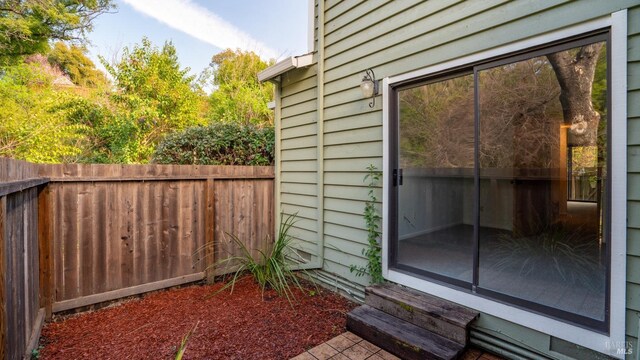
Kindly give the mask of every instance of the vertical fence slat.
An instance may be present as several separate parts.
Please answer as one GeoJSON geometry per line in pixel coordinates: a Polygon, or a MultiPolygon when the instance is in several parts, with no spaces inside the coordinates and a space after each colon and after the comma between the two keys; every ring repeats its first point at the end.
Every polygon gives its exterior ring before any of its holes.
{"type": "Polygon", "coordinates": [[[39,257],[40,297],[40,306],[45,309],[46,317],[48,320],[52,314],[53,268],[53,238],[51,222],[51,194],[49,186],[40,189],[38,195],[38,239],[39,257]]]}
{"type": "MultiPolygon", "coordinates": [[[[8,274],[6,266],[5,256],[7,256],[7,252],[5,251],[7,244],[5,224],[6,224],[6,197],[2,196],[0,199],[0,359],[4,359],[8,358],[7,354],[8,340],[9,342],[8,335],[7,310],[6,308],[8,297],[5,290],[5,278],[8,274]]],[[[5,171],[4,166],[0,166],[1,171],[5,171]]],[[[1,162],[0,165],[4,165],[1,162]]]]}
{"type": "Polygon", "coordinates": [[[205,246],[204,251],[205,257],[204,262],[207,272],[207,281],[211,283],[214,279],[215,274],[213,270],[213,265],[216,260],[214,256],[215,228],[215,183],[215,179],[207,179],[205,186],[206,213],[205,218],[205,246]]]}
{"type": "Polygon", "coordinates": [[[14,359],[21,358],[27,354],[32,342],[38,338],[44,312],[40,312],[40,232],[39,217],[40,207],[38,186],[45,181],[35,182],[39,169],[36,165],[10,159],[0,159],[0,182],[21,182],[25,186],[18,187],[0,197],[0,358],[14,359]]]}

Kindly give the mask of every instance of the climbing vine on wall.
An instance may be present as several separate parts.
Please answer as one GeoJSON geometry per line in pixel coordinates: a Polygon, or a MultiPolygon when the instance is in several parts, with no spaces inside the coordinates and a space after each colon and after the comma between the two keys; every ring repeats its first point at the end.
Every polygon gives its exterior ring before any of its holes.
{"type": "Polygon", "coordinates": [[[364,217],[368,235],[368,243],[367,247],[362,249],[362,254],[367,257],[368,262],[366,266],[361,266],[351,265],[349,270],[357,276],[370,275],[370,284],[375,284],[383,282],[382,271],[382,262],[380,238],[380,223],[381,217],[376,206],[378,200],[374,192],[378,187],[382,175],[373,164],[367,166],[368,173],[364,178],[364,182],[368,181],[368,201],[366,202],[363,215],[364,217]]]}

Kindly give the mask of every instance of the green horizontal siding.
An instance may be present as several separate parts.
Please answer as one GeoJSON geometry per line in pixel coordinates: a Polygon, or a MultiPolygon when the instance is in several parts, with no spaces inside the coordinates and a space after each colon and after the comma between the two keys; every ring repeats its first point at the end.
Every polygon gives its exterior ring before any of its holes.
{"type": "Polygon", "coordinates": [[[310,147],[315,148],[317,145],[317,138],[314,134],[314,136],[301,137],[291,138],[284,138],[281,143],[283,151],[290,149],[301,149],[310,147]]]}
{"type": "MultiPolygon", "coordinates": [[[[316,99],[317,97],[317,88],[313,87],[314,88],[302,89],[298,92],[290,94],[292,95],[282,97],[282,101],[281,106],[284,108],[289,106],[316,99]]],[[[313,78],[310,80],[314,80],[313,78]]]]}
{"type": "Polygon", "coordinates": [[[398,24],[411,24],[419,20],[427,14],[432,15],[457,3],[461,3],[461,0],[446,0],[417,3],[413,0],[398,0],[393,2],[389,2],[369,13],[367,17],[362,16],[337,30],[330,33],[324,38],[328,47],[327,58],[350,49],[348,44],[364,44],[372,39],[384,36],[389,33],[401,29],[398,24]],[[378,19],[373,27],[369,17],[376,17],[378,19]],[[349,38],[349,41],[341,41],[347,38],[349,38]]]}
{"type": "MultiPolygon", "coordinates": [[[[297,171],[293,171],[289,172],[281,172],[280,177],[283,182],[294,183],[302,183],[317,184],[317,173],[314,171],[307,172],[297,171]]],[[[316,201],[317,203],[317,198],[316,201]]]]}
{"type": "Polygon", "coordinates": [[[289,139],[294,138],[305,136],[315,136],[317,131],[317,127],[315,123],[308,124],[303,124],[296,126],[285,128],[282,129],[282,134],[283,138],[289,139]]]}
{"type": "MultiPolygon", "coordinates": [[[[628,67],[628,76],[629,78],[628,89],[634,91],[640,90],[640,80],[638,79],[640,75],[640,60],[635,60],[629,62],[628,67]]],[[[640,38],[640,35],[635,35],[634,38],[640,38]]]]}
{"type": "Polygon", "coordinates": [[[640,118],[629,118],[628,127],[628,131],[627,135],[628,141],[628,145],[640,145],[640,118]]]}
{"type": "Polygon", "coordinates": [[[286,129],[292,127],[300,126],[302,125],[316,123],[317,119],[317,115],[315,111],[311,113],[307,113],[292,115],[282,119],[281,124],[281,129],[286,129]]]}
{"type": "Polygon", "coordinates": [[[317,255],[317,230],[318,226],[317,217],[318,212],[317,189],[317,108],[316,67],[311,67],[288,72],[282,75],[281,80],[280,104],[281,114],[279,133],[280,144],[277,159],[279,167],[278,180],[280,184],[280,189],[278,209],[287,214],[296,214],[295,225],[290,229],[290,234],[293,238],[293,247],[313,257],[317,255]]]}

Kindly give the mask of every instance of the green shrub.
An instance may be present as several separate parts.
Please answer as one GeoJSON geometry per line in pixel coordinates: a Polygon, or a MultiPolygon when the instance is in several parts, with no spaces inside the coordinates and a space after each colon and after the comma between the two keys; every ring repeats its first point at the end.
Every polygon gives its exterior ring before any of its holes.
{"type": "Polygon", "coordinates": [[[270,127],[260,127],[253,125],[244,125],[236,123],[215,123],[205,127],[191,127],[182,132],[170,134],[159,144],[153,156],[152,162],[162,164],[229,165],[272,165],[274,158],[274,129],[270,127]]]}

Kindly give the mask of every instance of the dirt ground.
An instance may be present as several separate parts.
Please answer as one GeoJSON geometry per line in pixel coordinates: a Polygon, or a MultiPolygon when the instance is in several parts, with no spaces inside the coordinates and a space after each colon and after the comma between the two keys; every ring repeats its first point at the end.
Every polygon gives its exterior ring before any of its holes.
{"type": "Polygon", "coordinates": [[[100,310],[58,318],[43,327],[41,340],[40,359],[173,359],[184,335],[196,327],[187,344],[187,348],[183,359],[288,359],[345,332],[346,313],[357,305],[327,290],[310,286],[306,291],[295,290],[297,301],[292,305],[284,298],[279,297],[272,291],[265,292],[264,301],[259,290],[251,278],[244,278],[236,286],[232,294],[227,290],[210,297],[221,285],[197,285],[153,293],[138,299],[128,301],[100,310]]]}

